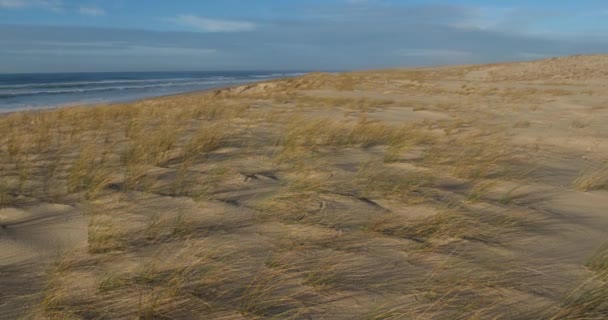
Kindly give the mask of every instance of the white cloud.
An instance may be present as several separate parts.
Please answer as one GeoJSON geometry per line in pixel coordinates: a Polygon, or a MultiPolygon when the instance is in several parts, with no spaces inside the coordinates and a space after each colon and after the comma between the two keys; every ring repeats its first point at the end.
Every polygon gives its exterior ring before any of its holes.
{"type": "Polygon", "coordinates": [[[134,45],[127,48],[124,52],[130,55],[141,56],[149,55],[154,56],[196,56],[209,55],[213,54],[217,52],[215,49],[199,48],[167,47],[157,47],[141,45],[134,45]]]}
{"type": "Polygon", "coordinates": [[[95,6],[71,6],[63,2],[63,0],[0,0],[0,8],[13,9],[26,9],[31,8],[48,10],[56,12],[75,12],[83,15],[94,16],[101,16],[106,14],[105,9],[95,6]]]}
{"type": "Polygon", "coordinates": [[[0,0],[0,8],[18,9],[23,8],[35,7],[48,9],[54,11],[62,11],[64,6],[62,0],[0,0]]]}
{"type": "Polygon", "coordinates": [[[19,8],[28,6],[28,1],[24,0],[0,0],[0,8],[19,8]]]}
{"type": "Polygon", "coordinates": [[[78,11],[79,11],[79,13],[83,15],[94,16],[102,16],[106,14],[105,10],[101,8],[94,6],[81,6],[78,11]]]}
{"type": "Polygon", "coordinates": [[[193,28],[200,31],[209,32],[236,32],[251,31],[255,30],[256,26],[254,23],[248,21],[228,20],[213,19],[191,15],[178,15],[177,17],[166,19],[169,21],[181,26],[193,28]]]}
{"type": "Polygon", "coordinates": [[[8,49],[4,52],[15,54],[26,55],[43,55],[66,56],[102,56],[125,57],[192,57],[209,56],[217,53],[217,49],[203,48],[189,48],[173,46],[163,46],[133,45],[123,42],[80,42],[76,43],[54,42],[47,42],[43,41],[34,43],[42,46],[38,48],[16,49],[8,49]]]}
{"type": "Polygon", "coordinates": [[[473,53],[469,51],[465,51],[446,49],[403,49],[397,51],[397,55],[408,57],[430,57],[435,58],[456,57],[462,57],[471,56],[473,53]]]}

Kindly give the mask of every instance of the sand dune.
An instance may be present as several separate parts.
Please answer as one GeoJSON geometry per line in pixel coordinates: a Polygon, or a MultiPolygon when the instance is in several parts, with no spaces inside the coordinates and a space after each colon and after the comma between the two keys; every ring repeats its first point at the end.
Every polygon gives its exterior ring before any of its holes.
{"type": "Polygon", "coordinates": [[[576,56],[530,62],[310,75],[214,91],[146,100],[127,104],[7,114],[1,117],[0,198],[0,318],[67,319],[608,319],[608,125],[608,56],[576,56]]]}

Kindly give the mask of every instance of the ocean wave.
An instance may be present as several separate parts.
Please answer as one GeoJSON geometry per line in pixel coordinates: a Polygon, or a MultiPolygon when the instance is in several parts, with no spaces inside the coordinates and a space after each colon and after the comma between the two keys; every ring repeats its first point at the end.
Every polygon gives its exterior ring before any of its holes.
{"type": "Polygon", "coordinates": [[[236,80],[239,78],[222,76],[212,76],[214,77],[194,78],[183,78],[151,79],[129,80],[122,80],[118,79],[114,80],[85,81],[63,82],[34,83],[24,84],[0,85],[0,90],[7,89],[26,89],[49,88],[76,87],[83,87],[97,85],[111,85],[124,84],[147,83],[152,83],[159,82],[157,83],[170,82],[183,82],[204,80],[207,81],[216,81],[225,80],[229,81],[236,80]]]}
{"type": "Polygon", "coordinates": [[[94,93],[116,91],[139,90],[147,89],[181,87],[192,86],[209,86],[239,82],[248,82],[245,80],[240,81],[234,80],[207,80],[205,81],[179,82],[160,83],[156,84],[144,85],[119,86],[101,87],[76,88],[53,90],[36,90],[4,91],[0,90],[0,98],[11,98],[28,96],[49,95],[74,94],[89,93],[94,93]]]}

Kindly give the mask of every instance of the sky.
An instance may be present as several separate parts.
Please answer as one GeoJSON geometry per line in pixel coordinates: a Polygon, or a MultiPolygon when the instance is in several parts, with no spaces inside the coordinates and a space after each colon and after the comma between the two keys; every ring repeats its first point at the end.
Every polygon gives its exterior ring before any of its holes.
{"type": "Polygon", "coordinates": [[[0,73],[122,71],[267,70],[343,70],[527,60],[574,54],[608,53],[608,0],[525,0],[441,0],[433,1],[409,0],[102,0],[0,0],[0,73]]]}

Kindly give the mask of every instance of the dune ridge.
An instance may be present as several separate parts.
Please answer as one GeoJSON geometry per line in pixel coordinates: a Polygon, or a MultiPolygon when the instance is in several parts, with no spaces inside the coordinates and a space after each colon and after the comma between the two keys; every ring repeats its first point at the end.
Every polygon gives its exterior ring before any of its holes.
{"type": "Polygon", "coordinates": [[[369,71],[334,74],[317,73],[212,91],[94,107],[73,107],[0,115],[0,307],[0,319],[321,319],[595,319],[608,318],[608,126],[608,55],[564,57],[531,62],[369,71]]]}

